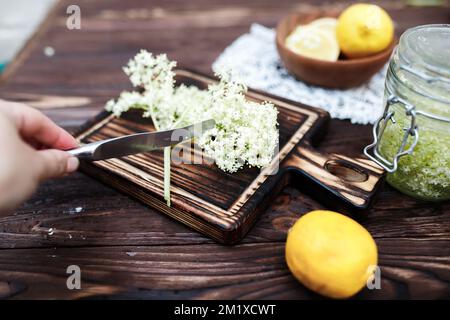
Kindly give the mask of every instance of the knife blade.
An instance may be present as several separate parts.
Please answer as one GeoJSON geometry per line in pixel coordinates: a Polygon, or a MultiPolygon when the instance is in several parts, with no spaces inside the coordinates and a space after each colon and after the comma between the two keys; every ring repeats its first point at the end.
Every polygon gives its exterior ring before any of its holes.
{"type": "Polygon", "coordinates": [[[74,149],[68,150],[70,154],[84,160],[94,161],[131,155],[138,153],[150,151],[174,145],[186,140],[199,136],[205,131],[211,129],[215,126],[215,122],[212,118],[186,127],[163,131],[153,132],[147,132],[134,134],[93,142],[74,149]]]}

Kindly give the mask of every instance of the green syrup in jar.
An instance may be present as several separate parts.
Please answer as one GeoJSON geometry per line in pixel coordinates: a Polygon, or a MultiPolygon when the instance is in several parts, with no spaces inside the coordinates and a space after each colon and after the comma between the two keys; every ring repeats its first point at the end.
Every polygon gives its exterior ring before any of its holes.
{"type": "MultiPolygon", "coordinates": [[[[411,154],[405,155],[399,158],[397,169],[387,176],[388,183],[405,194],[421,199],[435,201],[450,199],[450,25],[428,25],[407,30],[402,36],[390,63],[386,80],[385,99],[389,97],[399,97],[401,101],[387,106],[389,112],[394,112],[392,119],[386,122],[386,127],[379,141],[378,152],[386,159],[393,159],[398,152],[405,133],[411,126],[411,114],[405,112],[408,105],[414,107],[418,138],[417,142],[411,154]]],[[[409,136],[404,150],[408,149],[414,141],[415,136],[409,136]]]]}

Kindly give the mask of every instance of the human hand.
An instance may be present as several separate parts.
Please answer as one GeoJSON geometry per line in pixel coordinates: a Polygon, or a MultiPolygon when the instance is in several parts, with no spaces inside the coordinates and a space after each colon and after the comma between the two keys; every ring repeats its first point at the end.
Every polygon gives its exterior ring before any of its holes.
{"type": "Polygon", "coordinates": [[[35,190],[40,182],[47,179],[63,176],[76,170],[79,164],[78,159],[63,151],[76,147],[79,143],[67,132],[58,126],[42,113],[35,109],[20,103],[11,102],[0,99],[0,145],[1,149],[0,164],[0,214],[14,208],[29,197],[35,190]]]}

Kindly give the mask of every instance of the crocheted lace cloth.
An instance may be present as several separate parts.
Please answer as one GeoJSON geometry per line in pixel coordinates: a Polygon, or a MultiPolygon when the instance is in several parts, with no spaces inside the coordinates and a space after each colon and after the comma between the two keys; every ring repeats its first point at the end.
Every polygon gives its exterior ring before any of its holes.
{"type": "Polygon", "coordinates": [[[215,72],[222,70],[230,70],[232,78],[241,80],[250,87],[309,105],[327,110],[333,118],[344,119],[350,119],[352,123],[366,124],[372,123],[382,114],[383,106],[384,78],[386,74],[387,66],[385,66],[365,84],[359,87],[345,90],[329,89],[308,85],[292,77],[282,65],[275,44],[275,31],[258,24],[253,24],[249,32],[239,37],[217,58],[212,67],[215,72]]]}

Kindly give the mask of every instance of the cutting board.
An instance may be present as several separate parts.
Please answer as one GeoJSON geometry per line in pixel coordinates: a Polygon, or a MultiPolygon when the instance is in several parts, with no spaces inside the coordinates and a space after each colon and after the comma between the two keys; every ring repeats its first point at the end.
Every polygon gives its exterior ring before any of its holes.
{"type": "MultiPolygon", "coordinates": [[[[163,154],[162,150],[114,159],[92,162],[81,162],[82,171],[175,219],[222,243],[231,244],[240,241],[277,193],[290,182],[301,185],[303,190],[309,193],[331,208],[339,207],[351,211],[365,210],[371,203],[383,180],[383,170],[373,162],[364,158],[351,158],[344,155],[319,153],[313,146],[325,132],[329,119],[329,114],[325,111],[253,90],[249,90],[246,98],[257,101],[270,101],[275,104],[279,112],[278,117],[280,137],[279,149],[270,166],[264,169],[250,168],[246,167],[232,174],[221,171],[213,164],[171,164],[171,204],[169,208],[163,198],[163,154]]],[[[135,110],[124,114],[119,118],[104,111],[77,131],[76,136],[81,143],[88,143],[104,139],[135,133],[155,130],[149,118],[143,118],[141,112],[135,110]]],[[[194,85],[203,88],[217,80],[186,70],[177,70],[176,84],[194,85]]],[[[204,156],[197,149],[190,157],[204,156]]]]}

